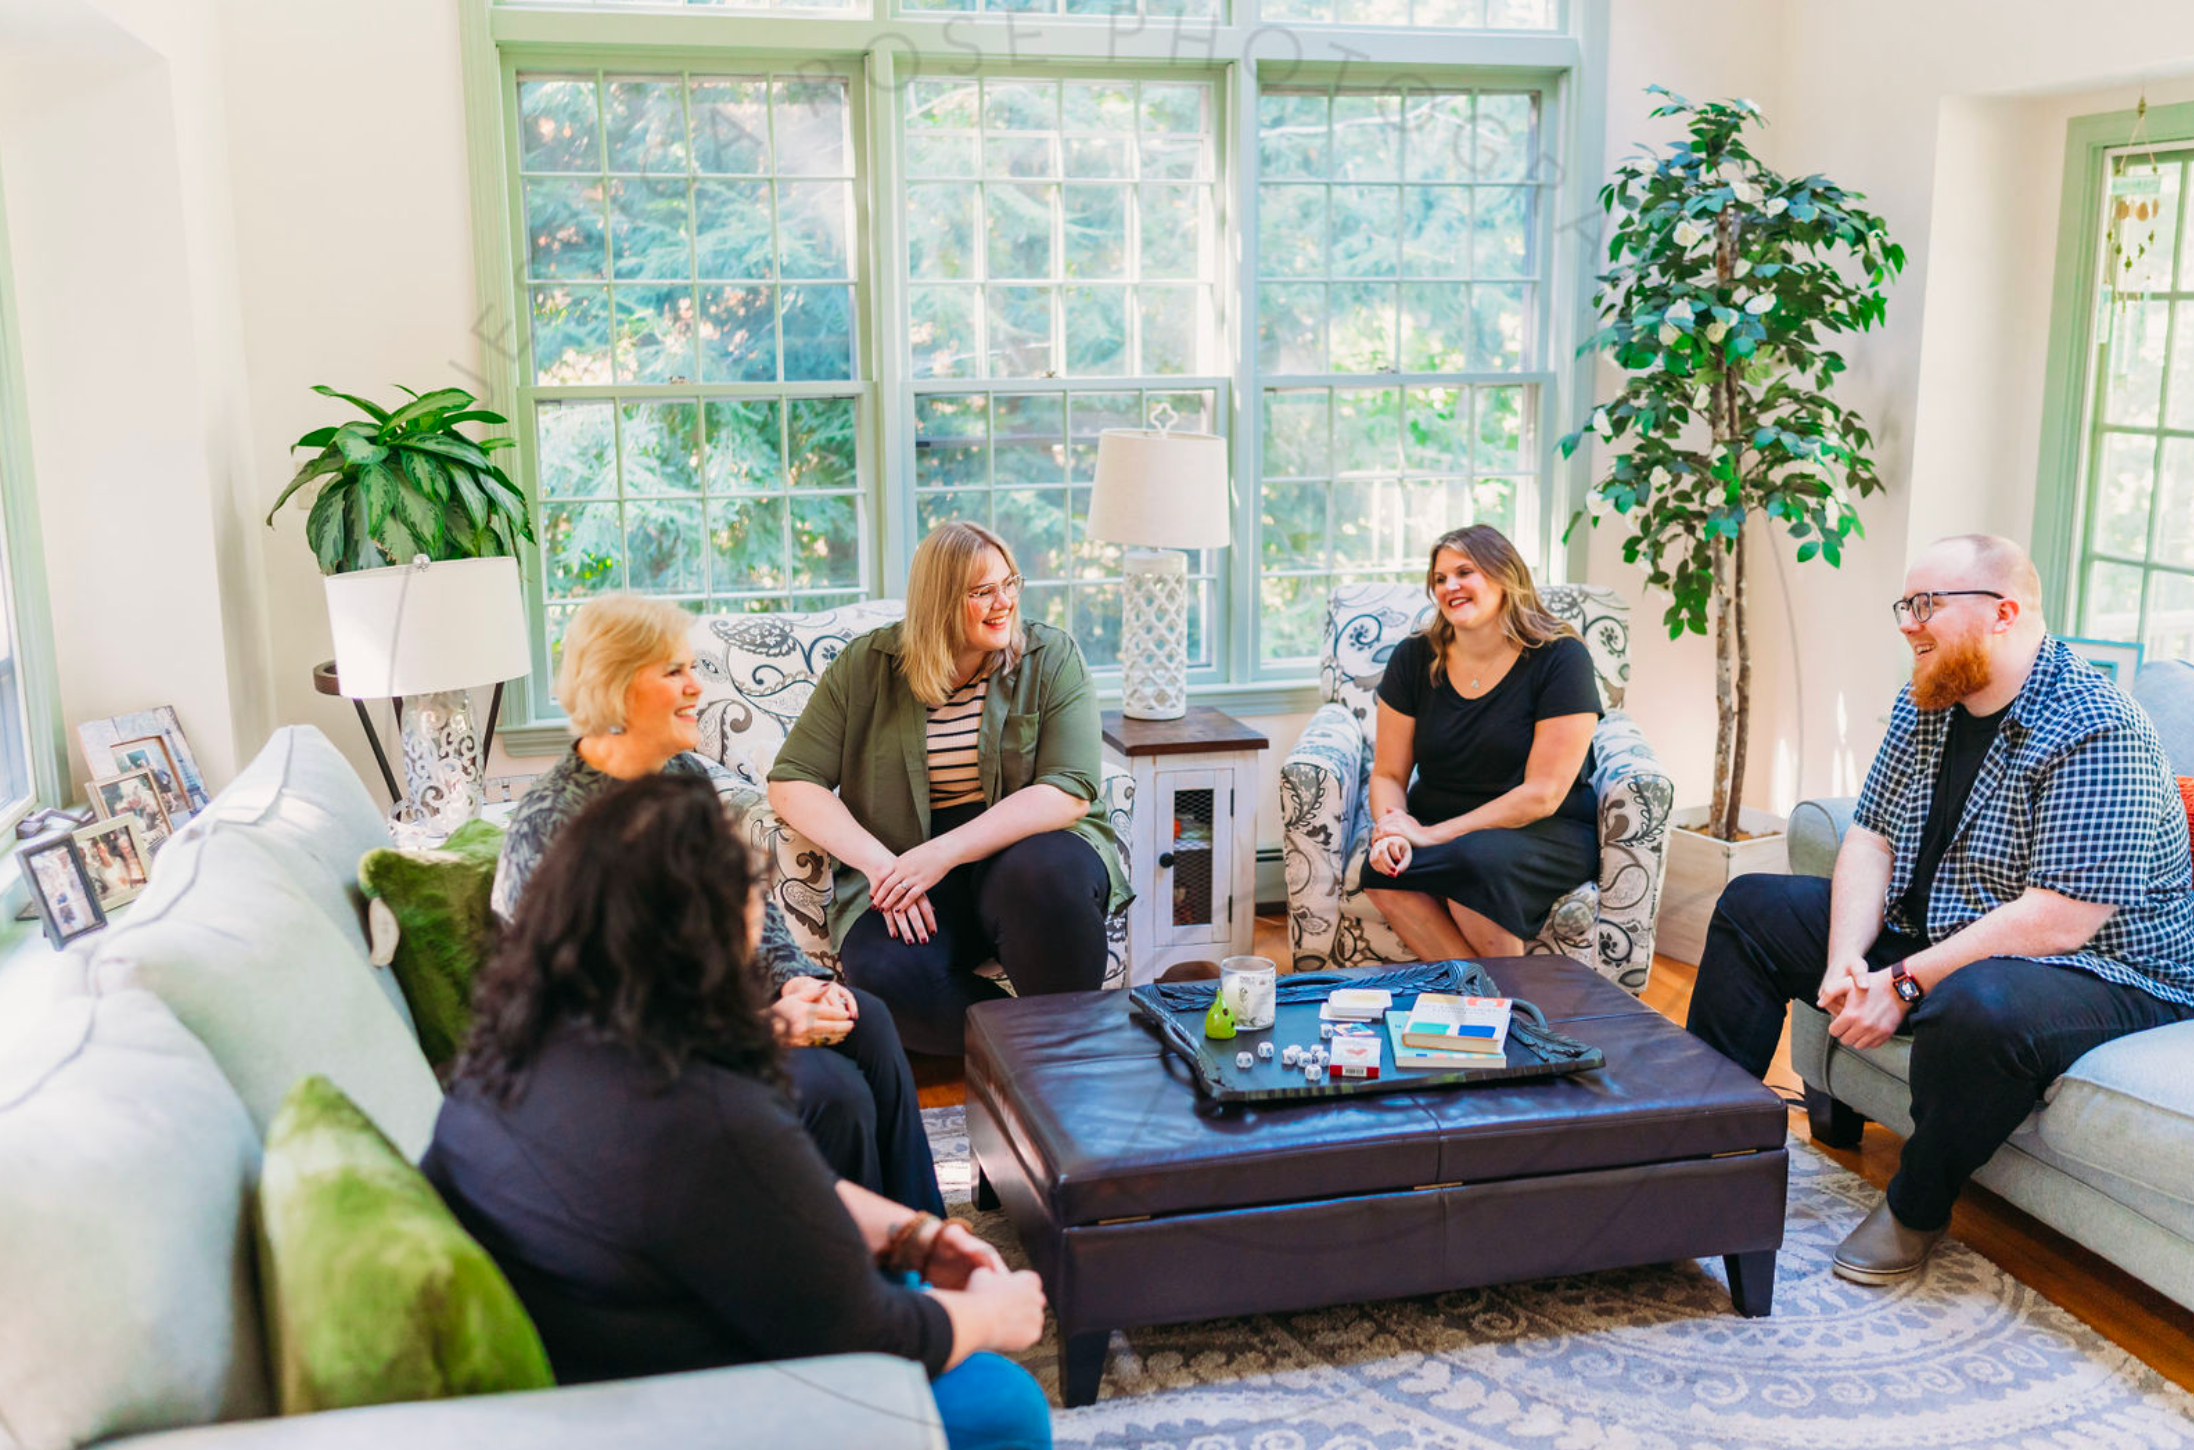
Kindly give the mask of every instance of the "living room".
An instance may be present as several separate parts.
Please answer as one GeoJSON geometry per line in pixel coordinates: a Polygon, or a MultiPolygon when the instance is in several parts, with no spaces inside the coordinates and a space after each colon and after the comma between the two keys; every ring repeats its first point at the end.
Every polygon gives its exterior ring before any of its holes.
{"type": "Polygon", "coordinates": [[[274,1126],[333,1133],[292,1090],[320,1073],[395,1145],[380,1183],[408,1201],[443,1098],[422,1003],[390,970],[421,943],[397,881],[463,817],[418,809],[434,726],[390,703],[455,693],[493,824],[590,734],[556,690],[580,608],[628,592],[691,615],[700,753],[726,770],[797,951],[837,961],[846,854],[796,793],[822,668],[912,606],[918,543],[958,519],[1006,544],[991,600],[1073,642],[1103,739],[1086,784],[1118,868],[1086,1038],[1137,1057],[1131,1100],[1039,1101],[1048,1043],[977,1029],[1048,1000],[1012,972],[943,1052],[902,1021],[945,1221],[1044,1284],[1043,1332],[1003,1355],[1041,1389],[1055,1442],[1099,1445],[2172,1443],[2194,1437],[2194,1241],[2186,1085],[2136,1031],[2068,1068],[1895,1283],[1856,1283],[1836,1257],[1897,1172],[1914,1113],[1901,1042],[1855,1048],[1838,1012],[1798,1005],[1772,1062],[1709,1102],[1627,1078],[1622,1053],[1688,1052],[1722,886],[1745,872],[1824,878],[1883,824],[1861,801],[1929,624],[1988,607],[1930,569],[1935,540],[1992,535],[2032,558],[2035,621],[2144,708],[2172,776],[2194,776],[2194,297],[2194,18],[2175,0],[1921,0],[1204,0],[799,4],[609,0],[0,0],[0,481],[10,665],[0,686],[0,779],[18,828],[0,975],[0,1156],[38,1167],[1,1176],[0,1333],[0,1445],[393,1438],[543,1443],[944,1444],[948,1429],[919,1360],[843,1357],[596,1384],[360,1369],[322,1395],[306,1326],[367,1313],[283,1300],[274,1126]],[[1502,950],[1425,951],[1376,879],[1387,656],[1439,617],[1437,538],[1491,527],[1591,657],[1593,864],[1502,950]],[[1545,1082],[1230,1104],[1236,1044],[1195,1034],[1171,1049],[1122,1000],[1224,1001],[1202,977],[1231,955],[1272,961],[1283,1022],[1294,978],[1464,957],[1606,1063],[1545,1082]],[[1509,1139],[1467,1120],[1429,1140],[1398,1124],[1559,1093],[1607,1108],[1602,1131],[1728,1184],[1704,1205],[1581,1132],[1509,1139]],[[61,1035],[98,1043],[100,1002],[166,1066],[55,1101],[61,1035]],[[1763,440],[1692,391],[1726,385],[1828,399],[1763,440]],[[98,573],[115,519],[178,570],[134,606],[98,573]],[[1681,238],[1643,197],[1731,138],[1681,238]],[[472,674],[392,689],[407,608],[421,645],[472,674]],[[120,1094],[148,1106],[111,1151],[74,1153],[120,1094]],[[389,596],[351,590],[431,541],[436,562],[389,596]],[[1653,289],[1685,268],[1727,306],[1678,310],[1653,289]],[[278,984],[241,970],[314,944],[328,960],[278,984]],[[486,594],[431,582],[470,555],[498,562],[486,594]],[[1769,274],[1716,235],[1723,215],[1776,250],[1769,274]],[[1330,1206],[1254,1243],[1236,1221],[1310,1206],[1330,1206]],[[1389,1176],[1333,1188],[1346,1139],[1389,1176]],[[1681,1143],[1614,1104],[1695,1121],[1681,1143]],[[1743,638],[1717,636],[1741,567],[1743,638]],[[439,462],[395,438],[424,417],[439,462]]]}

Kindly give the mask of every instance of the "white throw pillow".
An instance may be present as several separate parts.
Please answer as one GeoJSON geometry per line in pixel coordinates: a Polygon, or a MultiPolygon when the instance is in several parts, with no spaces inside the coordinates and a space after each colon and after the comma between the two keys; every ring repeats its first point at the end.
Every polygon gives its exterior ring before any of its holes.
{"type": "Polygon", "coordinates": [[[260,1159],[259,1136],[236,1094],[201,1044],[148,992],[57,998],[14,1041],[0,1069],[0,1440],[46,1450],[118,1435],[270,1413],[247,1208],[260,1159]]]}
{"type": "Polygon", "coordinates": [[[327,1075],[415,1162],[430,1141],[442,1094],[413,1034],[376,985],[358,935],[338,929],[294,877],[288,863],[253,835],[217,824],[202,834],[177,837],[162,855],[157,882],[125,919],[90,946],[89,980],[98,993],[139,986],[155,993],[211,1052],[263,1135],[290,1086],[312,1072],[327,1075]]]}

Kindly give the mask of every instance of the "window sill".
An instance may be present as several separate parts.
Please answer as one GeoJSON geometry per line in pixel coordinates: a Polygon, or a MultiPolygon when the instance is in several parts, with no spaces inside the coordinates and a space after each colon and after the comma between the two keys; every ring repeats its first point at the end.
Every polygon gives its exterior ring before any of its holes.
{"type": "MultiPolygon", "coordinates": [[[[1319,705],[1319,687],[1315,679],[1244,684],[1220,683],[1190,687],[1191,702],[1222,710],[1237,717],[1309,714],[1319,705]]],[[[569,749],[573,735],[562,722],[548,721],[500,727],[495,738],[513,758],[558,756],[569,749]]],[[[1106,709],[1119,707],[1118,689],[1100,690],[1100,704],[1106,709]]]]}

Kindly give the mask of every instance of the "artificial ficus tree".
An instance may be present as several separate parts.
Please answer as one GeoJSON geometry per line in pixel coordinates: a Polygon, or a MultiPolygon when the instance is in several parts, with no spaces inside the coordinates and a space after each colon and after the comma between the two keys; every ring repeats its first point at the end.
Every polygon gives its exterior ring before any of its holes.
{"type": "Polygon", "coordinates": [[[1855,502],[1883,487],[1867,451],[1874,441],[1858,414],[1838,404],[1827,391],[1847,364],[1824,337],[1869,328],[1886,317],[1885,285],[1904,267],[1904,254],[1853,193],[1818,175],[1789,179],[1762,165],[1743,142],[1745,128],[1763,118],[1748,100],[1695,104],[1656,85],[1654,117],[1686,117],[1688,138],[1620,166],[1599,197],[1615,223],[1596,299],[1603,325],[1582,350],[1606,350],[1625,372],[1622,389],[1560,443],[1566,457],[1589,431],[1612,449],[1606,472],[1590,486],[1591,522],[1614,514],[1630,528],[1623,557],[1648,568],[1648,582],[1673,597],[1664,617],[1672,637],[1714,626],[1718,715],[1714,777],[1707,831],[1724,840],[1735,839],[1748,740],[1751,678],[1744,529],[1755,510],[1781,523],[1798,543],[1795,558],[1840,564],[1845,539],[1863,533],[1855,502]]]}

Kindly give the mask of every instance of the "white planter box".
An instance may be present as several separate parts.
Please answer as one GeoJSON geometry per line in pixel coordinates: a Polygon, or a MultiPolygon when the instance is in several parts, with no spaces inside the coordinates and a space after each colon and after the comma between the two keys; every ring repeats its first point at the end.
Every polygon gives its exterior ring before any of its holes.
{"type": "Polygon", "coordinates": [[[1700,833],[1709,811],[1701,807],[1678,812],[1673,818],[1665,883],[1658,914],[1654,947],[1657,953],[1694,965],[1698,963],[1716,902],[1729,879],[1751,873],[1788,873],[1786,819],[1767,812],[1741,809],[1739,829],[1752,833],[1753,839],[1728,843],[1700,833]]]}

